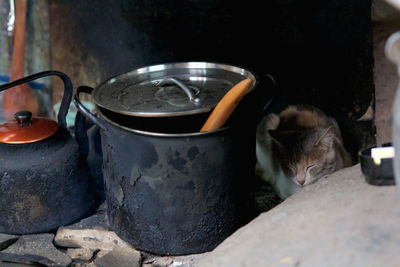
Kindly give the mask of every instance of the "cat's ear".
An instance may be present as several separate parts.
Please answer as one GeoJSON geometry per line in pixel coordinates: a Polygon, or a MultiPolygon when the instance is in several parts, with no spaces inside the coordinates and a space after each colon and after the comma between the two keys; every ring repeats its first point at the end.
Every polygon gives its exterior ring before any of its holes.
{"type": "Polygon", "coordinates": [[[295,131],[282,131],[272,130],[268,130],[268,132],[272,138],[272,140],[276,143],[280,145],[287,145],[291,144],[296,140],[295,137],[299,134],[295,131]]]}
{"type": "Polygon", "coordinates": [[[278,128],[280,121],[279,117],[278,115],[274,113],[269,113],[265,118],[265,128],[267,131],[270,130],[276,130],[278,128]]]}
{"type": "Polygon", "coordinates": [[[281,144],[281,137],[278,132],[279,131],[270,129],[269,131],[268,129],[268,134],[271,136],[273,141],[278,144],[281,144]]]}
{"type": "Polygon", "coordinates": [[[318,139],[315,141],[314,146],[316,147],[320,147],[324,148],[328,150],[332,148],[333,147],[334,139],[334,130],[333,126],[330,126],[330,127],[318,131],[318,139]]]}

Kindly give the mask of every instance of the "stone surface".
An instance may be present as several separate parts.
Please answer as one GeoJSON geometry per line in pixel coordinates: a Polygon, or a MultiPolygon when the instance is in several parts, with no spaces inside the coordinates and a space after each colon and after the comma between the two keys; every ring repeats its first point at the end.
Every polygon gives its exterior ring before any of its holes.
{"type": "Polygon", "coordinates": [[[132,248],[122,247],[117,247],[105,255],[99,258],[95,259],[94,264],[98,267],[108,267],[112,266],[125,267],[140,267],[141,265],[141,256],[140,252],[132,248]]]}
{"type": "Polygon", "coordinates": [[[95,250],[83,248],[68,248],[66,253],[72,260],[77,261],[88,261],[93,257],[94,251],[95,250]]]}
{"type": "Polygon", "coordinates": [[[10,262],[6,262],[0,261],[0,266],[3,267],[43,267],[43,265],[31,264],[15,263],[10,262]]]}
{"type": "Polygon", "coordinates": [[[377,146],[392,141],[392,110],[393,102],[397,88],[399,79],[396,72],[396,66],[385,57],[384,50],[387,39],[391,34],[400,29],[397,27],[398,23],[384,23],[386,24],[379,23],[374,28],[374,73],[375,95],[375,114],[376,136],[377,146]]]}
{"type": "MultiPolygon", "coordinates": [[[[111,251],[97,250],[93,252],[92,257],[89,261],[84,261],[76,259],[73,259],[73,261],[69,267],[99,267],[93,262],[97,259],[102,257],[110,252],[111,251]]],[[[113,264],[112,266],[114,266],[113,264]]]]}
{"type": "Polygon", "coordinates": [[[20,263],[33,264],[37,263],[42,264],[48,266],[67,266],[72,262],[69,256],[56,249],[53,244],[54,235],[47,233],[48,234],[26,235],[22,236],[12,245],[6,249],[0,252],[0,260],[13,262],[20,263]]]}
{"type": "Polygon", "coordinates": [[[92,262],[88,263],[82,262],[74,262],[69,266],[67,267],[96,267],[94,263],[92,262]]]}
{"type": "Polygon", "coordinates": [[[109,250],[100,250],[96,252],[95,255],[95,259],[98,259],[102,257],[110,252],[109,250]]]}
{"type": "Polygon", "coordinates": [[[0,251],[6,248],[12,244],[16,241],[18,240],[19,236],[15,235],[4,234],[0,233],[0,251]]]}
{"type": "Polygon", "coordinates": [[[300,192],[287,199],[271,210],[263,213],[248,224],[237,231],[206,256],[198,261],[195,266],[293,266],[399,266],[400,258],[399,250],[400,242],[400,193],[396,186],[373,186],[366,183],[360,169],[360,164],[341,170],[305,188],[300,192]]]}
{"type": "Polygon", "coordinates": [[[174,266],[189,267],[195,267],[196,262],[201,258],[205,257],[208,253],[203,253],[201,254],[196,254],[181,256],[165,256],[161,257],[153,255],[145,255],[143,261],[142,267],[170,267],[174,266]]]}
{"type": "Polygon", "coordinates": [[[63,247],[75,248],[98,249],[110,251],[117,247],[131,247],[130,245],[121,239],[112,231],[109,228],[106,212],[103,210],[99,210],[96,214],[70,226],[60,227],[57,231],[54,241],[56,245],[63,247]]]}
{"type": "Polygon", "coordinates": [[[78,222],[74,224],[64,227],[60,227],[60,229],[64,228],[73,229],[90,229],[109,230],[110,228],[106,212],[106,205],[102,204],[98,209],[96,213],[93,215],[89,217],[85,218],[78,222]]]}
{"type": "Polygon", "coordinates": [[[374,56],[374,74],[375,96],[375,114],[376,136],[377,146],[392,141],[392,111],[393,101],[398,88],[399,79],[395,64],[388,60],[384,52],[386,42],[390,35],[400,30],[399,24],[400,20],[400,11],[387,1],[383,0],[373,0],[372,19],[374,22],[373,32],[374,56]]]}

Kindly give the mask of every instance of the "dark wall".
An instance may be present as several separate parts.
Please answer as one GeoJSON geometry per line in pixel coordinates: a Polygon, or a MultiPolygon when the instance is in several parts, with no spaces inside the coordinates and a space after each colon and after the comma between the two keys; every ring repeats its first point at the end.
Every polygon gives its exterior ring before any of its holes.
{"type": "MultiPolygon", "coordinates": [[[[80,72],[90,69],[88,76],[97,74],[96,81],[105,79],[113,75],[146,65],[182,61],[205,61],[220,62],[238,65],[251,69],[260,77],[271,73],[277,80],[278,93],[273,110],[278,111],[288,103],[303,103],[314,104],[338,120],[348,147],[354,154],[362,146],[374,142],[372,122],[357,122],[373,100],[373,64],[370,13],[371,2],[363,0],[346,1],[342,0],[301,0],[245,1],[198,0],[172,1],[150,0],[142,1],[130,0],[122,1],[100,0],[93,1],[67,0],[57,0],[50,3],[52,7],[53,33],[59,37],[58,51],[62,48],[80,59],[77,64],[81,63],[80,72]],[[68,43],[62,35],[63,30],[68,37],[68,43]],[[68,49],[73,44],[74,50],[68,49]]],[[[83,78],[77,78],[76,83],[86,82],[83,78]]],[[[62,68],[67,64],[54,61],[62,68]]],[[[69,60],[65,56],[62,61],[69,60]]]]}

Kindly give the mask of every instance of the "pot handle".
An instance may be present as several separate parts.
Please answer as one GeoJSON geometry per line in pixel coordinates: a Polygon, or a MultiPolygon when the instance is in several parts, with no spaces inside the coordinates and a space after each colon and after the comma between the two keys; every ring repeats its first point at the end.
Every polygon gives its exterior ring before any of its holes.
{"type": "Polygon", "coordinates": [[[275,79],[272,75],[268,74],[265,74],[262,78],[263,82],[270,85],[266,88],[271,89],[271,93],[267,96],[267,102],[264,102],[262,108],[261,112],[262,116],[264,116],[268,113],[268,109],[269,109],[273,101],[277,94],[276,84],[276,80],[275,79]]]}
{"type": "Polygon", "coordinates": [[[81,113],[89,120],[98,126],[104,131],[108,131],[106,125],[103,120],[99,118],[94,114],[89,111],[81,102],[79,98],[80,93],[86,93],[91,95],[93,88],[86,86],[81,86],[77,88],[76,93],[73,100],[75,105],[79,111],[81,113]]]}
{"type": "Polygon", "coordinates": [[[57,119],[59,126],[65,129],[67,128],[66,118],[72,97],[73,90],[72,83],[70,79],[67,75],[63,73],[58,71],[51,70],[49,71],[45,71],[27,76],[23,78],[10,82],[6,84],[0,85],[0,92],[13,87],[17,86],[21,84],[27,83],[37,79],[49,76],[57,76],[63,80],[64,86],[64,92],[57,119]]]}

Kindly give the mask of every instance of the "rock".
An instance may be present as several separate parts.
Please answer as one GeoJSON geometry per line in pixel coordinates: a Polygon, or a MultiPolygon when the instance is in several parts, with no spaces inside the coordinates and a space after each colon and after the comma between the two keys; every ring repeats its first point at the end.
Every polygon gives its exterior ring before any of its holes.
{"type": "Polygon", "coordinates": [[[158,259],[154,259],[150,261],[145,261],[142,266],[143,267],[164,267],[171,266],[174,262],[172,258],[168,257],[161,257],[158,259]]]}
{"type": "Polygon", "coordinates": [[[89,261],[93,256],[94,250],[90,249],[82,248],[68,248],[67,250],[67,254],[72,260],[83,261],[89,261]]]}
{"type": "Polygon", "coordinates": [[[360,164],[341,170],[306,187],[298,193],[290,197],[274,208],[262,214],[230,236],[211,252],[197,262],[195,267],[210,266],[328,266],[390,266],[399,266],[400,258],[399,250],[400,238],[400,194],[396,186],[373,186],[366,183],[360,169],[360,164]]]}
{"type": "Polygon", "coordinates": [[[132,247],[130,245],[118,237],[110,228],[105,210],[99,210],[96,214],[70,226],[60,227],[57,231],[54,241],[56,245],[63,247],[76,248],[83,248],[97,250],[97,249],[110,251],[117,247],[132,247]]]}
{"type": "Polygon", "coordinates": [[[105,201],[97,208],[97,212],[100,212],[98,213],[102,212],[106,212],[107,210],[107,202],[105,201]]]}
{"type": "Polygon", "coordinates": [[[99,258],[95,259],[94,264],[98,267],[108,267],[112,266],[125,267],[137,267],[141,266],[141,253],[136,250],[132,248],[124,247],[118,247],[116,248],[115,248],[110,252],[103,256],[99,258]]]}
{"type": "Polygon", "coordinates": [[[4,234],[0,233],[0,251],[6,248],[12,244],[16,241],[18,240],[19,236],[15,235],[4,234]]]}
{"type": "Polygon", "coordinates": [[[376,128],[376,142],[378,146],[380,146],[385,143],[392,141],[392,124],[393,116],[392,112],[393,106],[393,101],[397,92],[398,82],[397,68],[395,64],[388,59],[385,54],[385,49],[386,41],[393,32],[397,31],[398,27],[396,23],[392,25],[376,25],[374,28],[374,49],[373,53],[374,59],[374,77],[375,93],[374,110],[375,108],[374,117],[374,124],[376,128]]]}
{"type": "Polygon", "coordinates": [[[129,247],[131,246],[119,238],[113,231],[109,231],[93,229],[84,229],[80,230],[68,229],[59,229],[56,236],[55,240],[55,244],[59,246],[72,248],[76,248],[97,249],[106,250],[110,251],[116,247],[129,247]]]}
{"type": "Polygon", "coordinates": [[[102,257],[110,252],[109,250],[98,250],[100,251],[96,251],[95,255],[95,259],[98,259],[102,257]]]}
{"type": "Polygon", "coordinates": [[[37,263],[48,266],[66,266],[70,264],[71,260],[69,256],[56,249],[53,244],[54,235],[47,232],[46,234],[28,235],[21,236],[15,243],[6,249],[0,252],[0,260],[18,263],[33,264],[37,263]]]}
{"type": "Polygon", "coordinates": [[[94,263],[90,262],[91,263],[81,262],[74,262],[69,266],[67,267],[96,267],[94,263]]]}
{"type": "Polygon", "coordinates": [[[9,262],[4,262],[0,261],[0,266],[3,267],[41,267],[44,265],[30,264],[15,263],[9,262]]]}
{"type": "Polygon", "coordinates": [[[96,255],[96,259],[97,259],[102,257],[111,251],[108,250],[101,250],[97,251],[96,255]]]}
{"type": "Polygon", "coordinates": [[[83,219],[79,222],[65,227],[65,228],[72,229],[93,229],[106,230],[110,230],[110,227],[107,216],[106,209],[107,208],[102,205],[101,205],[95,214],[89,217],[83,219]]]}
{"type": "MultiPolygon", "coordinates": [[[[95,260],[102,257],[110,252],[111,251],[99,250],[95,250],[97,251],[93,251],[92,257],[89,261],[75,260],[73,261],[69,267],[97,267],[97,265],[95,265],[94,260],[95,260]]],[[[113,264],[112,266],[114,266],[113,264]]]]}
{"type": "Polygon", "coordinates": [[[143,261],[142,267],[168,267],[173,266],[190,267],[194,267],[196,266],[196,262],[201,258],[205,257],[208,253],[204,253],[200,254],[196,254],[181,256],[161,256],[149,255],[145,255],[145,259],[143,261]]]}

